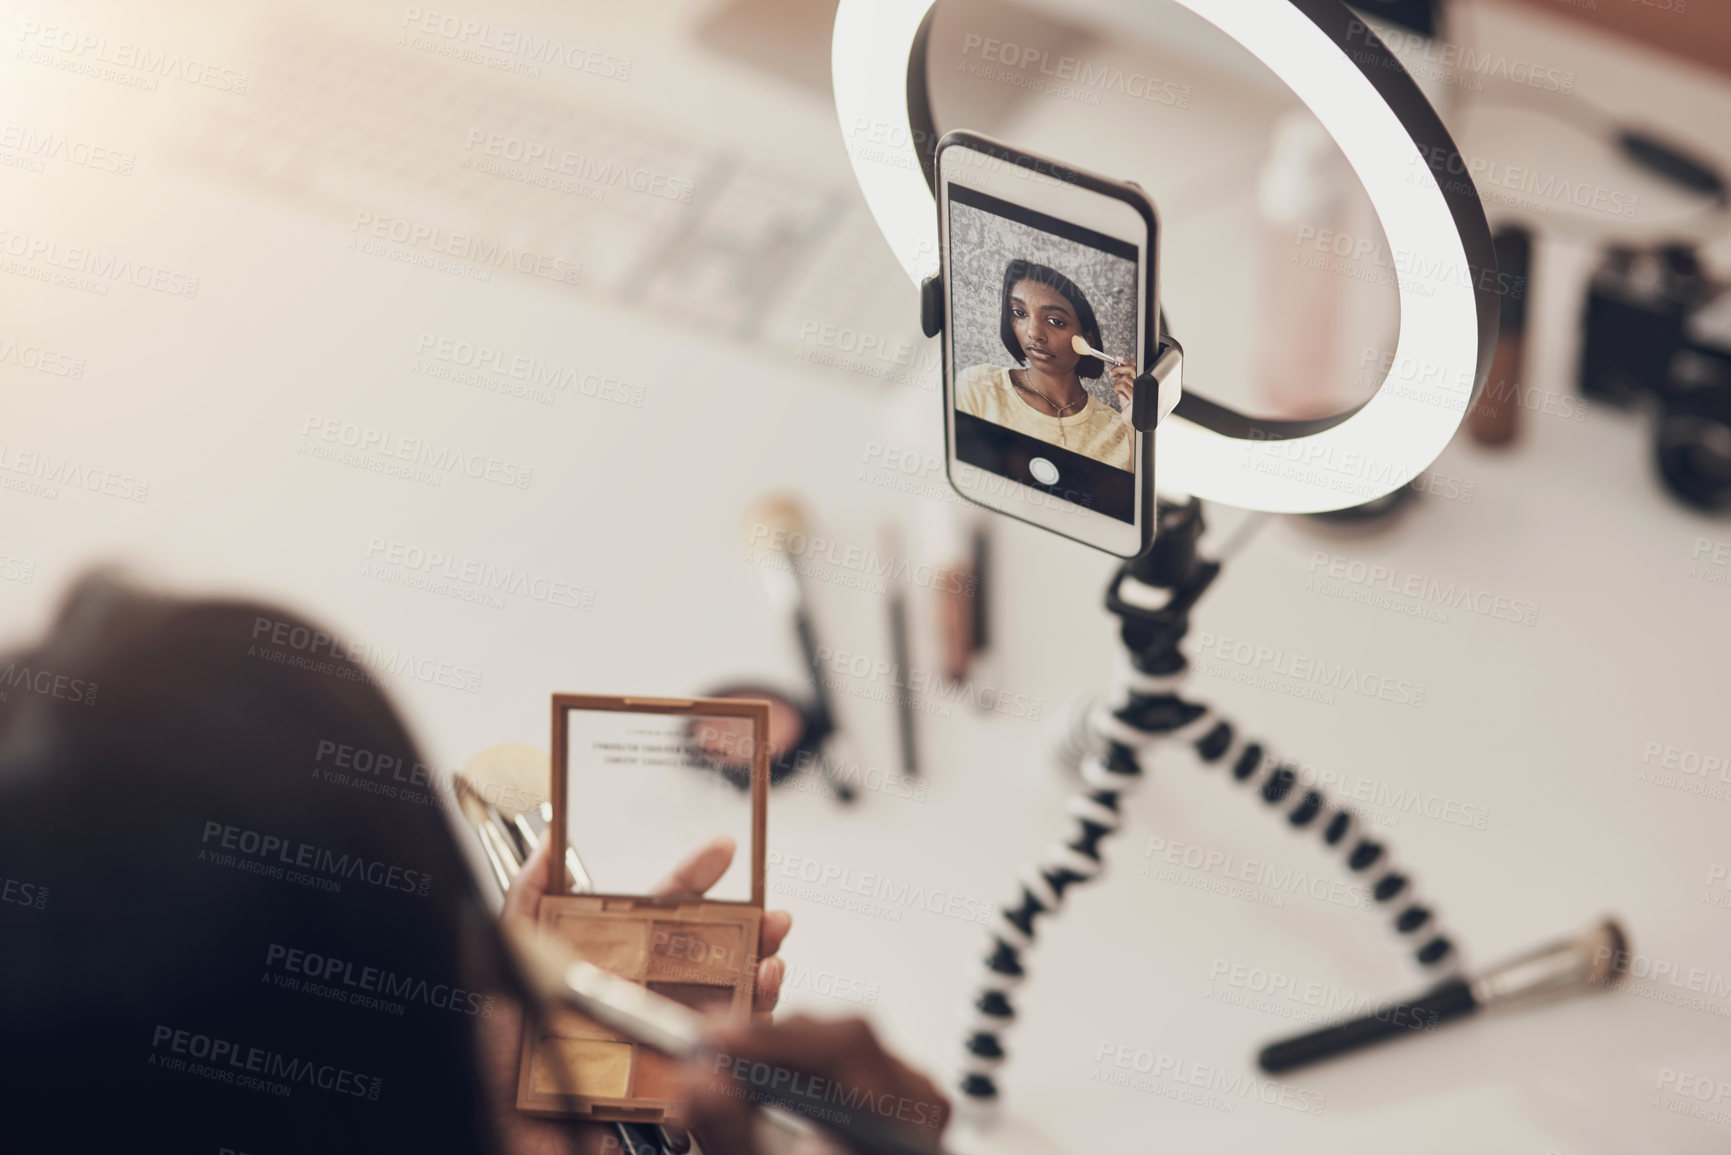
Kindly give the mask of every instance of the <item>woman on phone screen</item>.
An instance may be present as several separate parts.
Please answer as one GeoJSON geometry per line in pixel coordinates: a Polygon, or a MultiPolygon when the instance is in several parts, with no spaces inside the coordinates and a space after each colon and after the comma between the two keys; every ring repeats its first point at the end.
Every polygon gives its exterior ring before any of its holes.
{"type": "Polygon", "coordinates": [[[1129,472],[1133,469],[1131,402],[1135,370],[1130,365],[1114,365],[1110,376],[1120,407],[1118,412],[1096,400],[1082,384],[1082,378],[1098,379],[1107,368],[1099,358],[1078,353],[1071,344],[1078,333],[1094,348],[1101,348],[1101,334],[1093,309],[1079,287],[1065,275],[1047,266],[1018,258],[1007,263],[1002,285],[1000,338],[1018,367],[979,364],[962,371],[955,381],[955,403],[958,410],[1129,472]]]}

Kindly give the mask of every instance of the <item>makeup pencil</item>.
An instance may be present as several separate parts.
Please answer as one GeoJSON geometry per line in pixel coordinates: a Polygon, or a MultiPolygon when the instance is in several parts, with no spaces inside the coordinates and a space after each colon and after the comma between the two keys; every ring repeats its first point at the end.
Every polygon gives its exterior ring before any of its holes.
{"type": "Polygon", "coordinates": [[[990,533],[984,521],[975,525],[972,535],[971,545],[973,588],[972,592],[973,626],[971,645],[976,656],[986,651],[990,644],[989,631],[988,598],[990,571],[990,533]]]}
{"type": "MultiPolygon", "coordinates": [[[[907,600],[900,585],[891,578],[892,583],[886,593],[892,650],[892,662],[900,684],[896,686],[896,707],[899,743],[904,774],[910,777],[919,775],[913,708],[907,600]]],[[[881,528],[880,536],[885,556],[894,560],[899,548],[899,534],[893,525],[886,525],[881,528]]]]}
{"type": "Polygon", "coordinates": [[[1502,445],[1513,441],[1519,432],[1522,405],[1520,397],[1525,364],[1526,294],[1530,291],[1531,233],[1518,227],[1504,227],[1493,236],[1500,280],[1512,286],[1500,297],[1500,320],[1498,337],[1486,383],[1472,403],[1465,421],[1469,434],[1482,445],[1502,445]]]}

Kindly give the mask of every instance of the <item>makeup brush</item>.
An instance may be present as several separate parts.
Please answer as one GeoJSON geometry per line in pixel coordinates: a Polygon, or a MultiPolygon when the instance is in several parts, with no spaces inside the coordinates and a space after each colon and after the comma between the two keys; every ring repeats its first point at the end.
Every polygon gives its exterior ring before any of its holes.
{"type": "Polygon", "coordinates": [[[1628,969],[1628,938],[1615,921],[1607,919],[1576,938],[1547,944],[1471,978],[1453,978],[1408,1003],[1387,1005],[1368,1015],[1267,1046],[1258,1055],[1259,1066],[1270,1074],[1288,1071],[1399,1036],[1426,1030],[1440,1022],[1468,1016],[1483,1010],[1561,996],[1583,990],[1614,985],[1628,969]]]}
{"type": "Polygon", "coordinates": [[[488,806],[459,779],[457,783],[457,794],[463,814],[475,833],[487,862],[490,873],[501,895],[506,892],[521,865],[514,848],[504,840],[488,811],[488,806]]]}
{"type": "Polygon", "coordinates": [[[489,871],[501,894],[507,890],[526,857],[513,839],[509,837],[502,817],[462,771],[453,776],[453,787],[461,812],[475,834],[488,864],[489,871]]]}
{"type": "MultiPolygon", "coordinates": [[[[769,497],[753,506],[744,533],[748,548],[781,555],[783,565],[759,565],[759,570],[774,608],[792,618],[809,686],[810,702],[800,711],[806,723],[798,741],[819,750],[824,744],[842,738],[825,679],[814,623],[799,574],[799,562],[790,543],[809,540],[808,523],[803,505],[791,495],[769,497]]],[[[828,756],[814,758],[818,771],[831,783],[840,801],[851,802],[856,797],[854,789],[844,781],[828,756]]]]}
{"type": "Polygon", "coordinates": [[[757,506],[755,522],[747,538],[767,537],[767,548],[784,556],[787,568],[767,566],[761,568],[770,596],[776,607],[792,616],[811,687],[815,709],[826,722],[833,722],[833,713],[824,681],[815,630],[799,577],[797,560],[788,547],[794,538],[809,540],[804,508],[793,497],[770,498],[757,506]]]}
{"type": "Polygon", "coordinates": [[[1131,363],[1126,359],[1115,357],[1091,346],[1079,333],[1072,337],[1072,349],[1081,356],[1093,356],[1111,365],[1126,365],[1131,363]]]}
{"type": "MultiPolygon", "coordinates": [[[[1160,382],[1156,395],[1157,420],[1163,420],[1174,410],[1182,395],[1180,380],[1175,376],[1160,382]]],[[[1114,357],[1090,345],[1080,334],[1072,337],[1072,347],[1079,355],[1095,357],[1113,366],[1128,366],[1134,364],[1130,359],[1114,357]]],[[[1176,348],[1176,342],[1168,342],[1168,352],[1176,348]]]]}
{"type": "MultiPolygon", "coordinates": [[[[550,780],[548,755],[539,750],[525,745],[500,745],[483,750],[470,759],[462,770],[453,775],[453,787],[463,814],[481,845],[493,877],[503,894],[528,857],[539,847],[551,820],[551,805],[542,796],[550,780]]],[[[573,881],[573,892],[593,891],[593,882],[573,847],[566,847],[566,866],[573,881]]]]}

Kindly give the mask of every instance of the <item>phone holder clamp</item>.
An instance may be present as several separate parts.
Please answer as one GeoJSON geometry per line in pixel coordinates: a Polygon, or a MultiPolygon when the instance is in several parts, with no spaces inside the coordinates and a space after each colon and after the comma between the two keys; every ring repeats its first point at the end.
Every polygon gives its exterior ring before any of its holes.
{"type": "Polygon", "coordinates": [[[925,338],[937,337],[943,328],[943,301],[942,280],[940,274],[932,274],[924,279],[921,285],[921,327],[925,338]]]}

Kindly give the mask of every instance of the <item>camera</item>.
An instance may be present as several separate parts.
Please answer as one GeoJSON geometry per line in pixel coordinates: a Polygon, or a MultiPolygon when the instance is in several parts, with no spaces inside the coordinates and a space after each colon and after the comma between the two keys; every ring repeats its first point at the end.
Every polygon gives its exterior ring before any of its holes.
{"type": "Polygon", "coordinates": [[[1731,297],[1707,275],[1693,246],[1667,243],[1646,249],[1623,245],[1608,248],[1590,283],[1584,310],[1579,385],[1584,397],[1620,408],[1649,407],[1654,413],[1654,462],[1662,482],[1683,504],[1707,512],[1731,509],[1731,297]]]}

